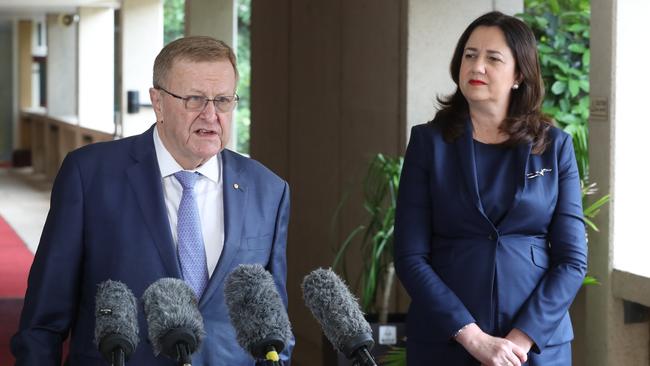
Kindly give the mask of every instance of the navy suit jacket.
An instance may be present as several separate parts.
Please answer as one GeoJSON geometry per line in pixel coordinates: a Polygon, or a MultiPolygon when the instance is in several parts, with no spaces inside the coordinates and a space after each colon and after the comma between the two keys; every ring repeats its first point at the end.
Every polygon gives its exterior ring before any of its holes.
{"type": "MultiPolygon", "coordinates": [[[[431,123],[413,127],[400,182],[395,225],[395,262],[397,274],[412,299],[407,319],[407,334],[409,342],[423,345],[443,359],[446,353],[457,353],[458,344],[450,339],[453,334],[467,324],[474,322],[485,332],[502,337],[514,328],[522,329],[534,342],[533,351],[540,352],[547,346],[563,344],[572,340],[573,334],[568,309],[580,287],[585,274],[587,257],[579,178],[571,137],[553,126],[549,133],[550,143],[543,154],[532,154],[530,143],[516,146],[516,192],[505,216],[497,226],[488,219],[482,206],[478,188],[471,124],[468,120],[464,134],[451,143],[444,142],[439,123],[431,123]],[[544,168],[543,175],[534,176],[544,168]]],[[[493,189],[500,189],[497,181],[493,189]]]]}
{"type": "MultiPolygon", "coordinates": [[[[52,193],[50,209],[31,271],[19,331],[12,340],[12,349],[19,365],[60,365],[62,342],[71,334],[68,365],[106,365],[93,342],[95,323],[95,297],[98,284],[108,279],[120,281],[126,284],[138,299],[150,284],[163,277],[182,277],[164,202],[161,176],[156,157],[152,133],[153,127],[141,135],[110,142],[86,146],[68,154],[56,178],[52,193]]],[[[230,322],[223,294],[224,279],[238,265],[244,263],[261,263],[273,276],[282,299],[287,306],[286,283],[286,240],[289,215],[289,192],[287,183],[257,162],[227,150],[222,150],[225,241],[223,251],[199,304],[207,335],[200,350],[193,357],[193,365],[254,365],[254,360],[237,344],[235,331],[230,322]]],[[[140,343],[127,365],[175,365],[172,361],[161,356],[155,358],[147,338],[147,329],[142,307],[138,308],[140,343]]],[[[281,356],[287,360],[293,346],[293,341],[281,356]]]]}

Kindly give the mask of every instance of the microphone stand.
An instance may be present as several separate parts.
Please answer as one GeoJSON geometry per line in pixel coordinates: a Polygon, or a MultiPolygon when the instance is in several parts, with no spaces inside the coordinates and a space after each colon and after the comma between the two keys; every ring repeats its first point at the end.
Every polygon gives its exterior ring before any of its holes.
{"type": "Polygon", "coordinates": [[[179,366],[192,366],[191,361],[191,357],[188,348],[187,344],[184,343],[184,342],[180,342],[176,344],[176,346],[177,354],[179,358],[178,360],[179,362],[179,366]]]}
{"type": "Polygon", "coordinates": [[[111,351],[112,357],[111,365],[114,366],[124,366],[125,364],[125,357],[124,350],[120,347],[115,348],[112,352],[111,351]]]}
{"type": "Polygon", "coordinates": [[[364,346],[356,351],[354,355],[354,361],[353,366],[377,366],[377,365],[374,359],[370,353],[367,347],[364,346]]]}

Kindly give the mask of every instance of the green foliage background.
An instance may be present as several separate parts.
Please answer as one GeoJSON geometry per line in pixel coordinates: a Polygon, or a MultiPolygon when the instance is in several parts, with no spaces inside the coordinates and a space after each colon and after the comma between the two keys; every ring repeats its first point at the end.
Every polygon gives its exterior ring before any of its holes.
{"type": "Polygon", "coordinates": [[[240,97],[239,105],[235,114],[235,119],[237,135],[237,143],[236,147],[238,152],[249,154],[250,128],[250,76],[251,72],[250,59],[250,30],[251,8],[251,0],[237,0],[238,19],[237,60],[239,74],[238,93],[240,97]]]}
{"type": "Polygon", "coordinates": [[[543,106],[543,112],[553,117],[560,127],[572,135],[581,179],[587,181],[589,176],[588,139],[589,98],[590,36],[590,0],[525,0],[525,14],[518,14],[532,29],[537,39],[543,79],[546,87],[546,94],[543,106]]]}
{"type": "Polygon", "coordinates": [[[185,13],[184,8],[185,4],[185,0],[164,0],[163,8],[164,24],[164,43],[165,45],[176,39],[180,38],[184,35],[184,31],[185,21],[184,22],[185,13]]]}

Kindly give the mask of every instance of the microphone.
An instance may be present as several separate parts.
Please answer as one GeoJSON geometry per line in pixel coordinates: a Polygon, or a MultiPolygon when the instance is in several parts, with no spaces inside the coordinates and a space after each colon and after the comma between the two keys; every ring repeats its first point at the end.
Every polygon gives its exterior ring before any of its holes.
{"type": "Polygon", "coordinates": [[[105,360],[113,366],[123,366],[137,347],[139,341],[137,315],[136,298],[126,285],[117,281],[108,280],[99,284],[95,300],[95,337],[94,341],[105,360]]]}
{"type": "Polygon", "coordinates": [[[224,294],[231,322],[236,331],[238,344],[249,353],[254,359],[266,361],[266,365],[280,365],[279,354],[290,341],[292,336],[288,316],[271,274],[258,264],[242,264],[230,273],[225,281],[224,294]]]}
{"type": "Polygon", "coordinates": [[[353,359],[355,365],[366,366],[378,366],[369,351],[374,344],[371,327],[365,319],[357,301],[342,280],[332,270],[320,268],[315,270],[306,276],[302,284],[303,294],[305,303],[321,326],[326,336],[333,345],[349,359],[353,359]]]}
{"type": "Polygon", "coordinates": [[[150,285],[145,291],[142,298],[149,332],[149,336],[155,356],[162,354],[178,362],[178,365],[191,366],[191,355],[200,347],[205,334],[203,320],[198,308],[198,302],[193,290],[182,280],[174,278],[162,278],[150,285]]]}

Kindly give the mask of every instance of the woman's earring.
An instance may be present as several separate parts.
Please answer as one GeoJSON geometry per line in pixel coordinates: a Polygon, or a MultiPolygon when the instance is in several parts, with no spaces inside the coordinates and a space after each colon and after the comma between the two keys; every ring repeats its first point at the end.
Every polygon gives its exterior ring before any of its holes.
{"type": "Polygon", "coordinates": [[[517,90],[519,88],[519,84],[515,83],[512,87],[513,90],[517,90]]]}

